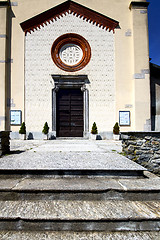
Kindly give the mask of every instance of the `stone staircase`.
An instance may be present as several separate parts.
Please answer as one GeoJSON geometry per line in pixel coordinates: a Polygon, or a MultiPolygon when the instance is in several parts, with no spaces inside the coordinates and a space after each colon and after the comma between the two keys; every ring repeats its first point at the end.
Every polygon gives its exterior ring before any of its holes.
{"type": "Polygon", "coordinates": [[[117,153],[120,148],[116,142],[108,141],[94,141],[75,140],[61,140],[41,142],[31,141],[24,141],[11,142],[11,148],[13,151],[10,155],[0,158],[0,240],[59,240],[109,240],[160,240],[160,178],[150,173],[144,168],[121,155],[117,153]]]}
{"type": "Polygon", "coordinates": [[[1,169],[0,174],[0,239],[59,239],[133,239],[149,239],[160,240],[160,179],[154,175],[140,168],[134,171],[121,171],[98,169],[100,170],[89,170],[85,169],[79,170],[75,169],[51,170],[47,169],[43,170],[29,170],[25,169],[9,170],[1,169]]]}

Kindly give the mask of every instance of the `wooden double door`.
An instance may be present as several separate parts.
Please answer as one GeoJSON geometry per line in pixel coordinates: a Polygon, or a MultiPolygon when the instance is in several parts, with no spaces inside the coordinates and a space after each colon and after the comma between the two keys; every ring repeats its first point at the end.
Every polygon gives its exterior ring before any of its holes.
{"type": "Polygon", "coordinates": [[[60,137],[83,137],[84,120],[83,119],[83,92],[79,89],[61,89],[61,87],[57,93],[56,102],[56,119],[57,136],[60,137]]]}

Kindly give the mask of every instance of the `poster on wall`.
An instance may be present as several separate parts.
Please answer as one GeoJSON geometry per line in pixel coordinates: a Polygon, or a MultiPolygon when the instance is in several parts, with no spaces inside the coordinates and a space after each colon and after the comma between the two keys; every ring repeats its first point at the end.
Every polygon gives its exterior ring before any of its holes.
{"type": "Polygon", "coordinates": [[[122,126],[130,126],[130,111],[119,111],[119,125],[122,126]]]}
{"type": "Polygon", "coordinates": [[[13,125],[21,125],[22,122],[21,117],[22,113],[21,110],[10,110],[10,124],[13,125]]]}

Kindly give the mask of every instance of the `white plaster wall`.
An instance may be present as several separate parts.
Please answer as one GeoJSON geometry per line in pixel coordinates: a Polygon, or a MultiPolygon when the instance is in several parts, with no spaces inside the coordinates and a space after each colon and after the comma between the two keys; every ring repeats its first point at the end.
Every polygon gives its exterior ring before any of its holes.
{"type": "Polygon", "coordinates": [[[63,75],[76,74],[74,75],[84,74],[88,75],[90,83],[87,87],[89,90],[89,128],[91,129],[94,120],[97,124],[99,132],[104,131],[111,131],[115,122],[115,71],[114,67],[115,63],[114,58],[114,34],[85,21],[71,14],[67,14],[53,22],[27,35],[25,41],[25,118],[27,129],[27,131],[41,131],[46,120],[49,124],[50,128],[52,128],[52,90],[54,87],[51,74],[58,74],[63,75]],[[66,72],[58,68],[53,62],[50,54],[52,45],[56,38],[65,33],[76,33],[83,36],[89,43],[91,47],[91,54],[92,52],[91,60],[87,66],[81,70],[73,73],[66,72]]]}

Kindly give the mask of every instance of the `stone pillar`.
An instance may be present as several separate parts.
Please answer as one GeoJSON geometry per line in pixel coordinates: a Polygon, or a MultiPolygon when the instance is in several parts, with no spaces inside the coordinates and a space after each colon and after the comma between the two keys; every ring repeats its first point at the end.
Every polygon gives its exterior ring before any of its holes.
{"type": "Polygon", "coordinates": [[[146,121],[149,122],[148,119],[150,119],[150,85],[149,62],[149,52],[148,29],[148,7],[149,3],[142,1],[144,2],[137,2],[133,1],[130,5],[130,8],[132,16],[132,20],[133,42],[133,78],[133,85],[134,93],[133,91],[134,108],[134,112],[132,117],[135,131],[140,131],[144,130],[144,125],[146,128],[146,121]]]}
{"type": "Polygon", "coordinates": [[[59,88],[59,86],[56,86],[52,91],[52,130],[54,133],[56,137],[56,93],[58,92],[59,88]]]}
{"type": "Polygon", "coordinates": [[[0,131],[0,156],[3,154],[9,153],[10,149],[10,145],[9,138],[10,132],[8,131],[0,131]]]}
{"type": "Polygon", "coordinates": [[[0,0],[0,130],[5,130],[5,126],[6,112],[5,114],[6,108],[6,79],[7,57],[6,53],[7,49],[7,17],[8,5],[9,5],[8,1],[4,1],[0,0]]]}
{"type": "Polygon", "coordinates": [[[81,91],[83,91],[83,108],[84,124],[84,134],[83,132],[84,137],[88,137],[89,129],[89,92],[85,85],[84,84],[81,88],[81,91]]]}

